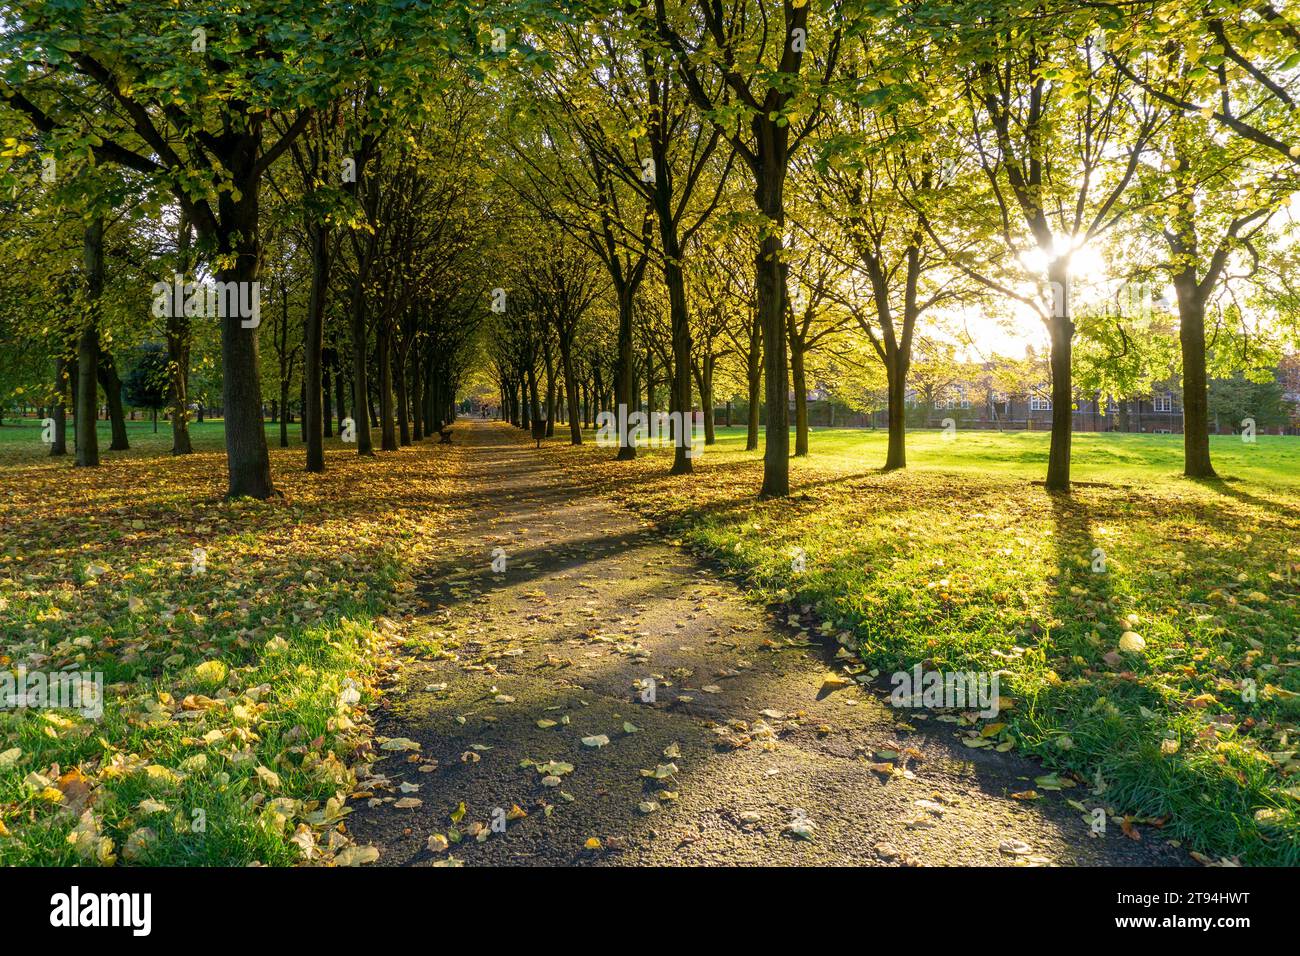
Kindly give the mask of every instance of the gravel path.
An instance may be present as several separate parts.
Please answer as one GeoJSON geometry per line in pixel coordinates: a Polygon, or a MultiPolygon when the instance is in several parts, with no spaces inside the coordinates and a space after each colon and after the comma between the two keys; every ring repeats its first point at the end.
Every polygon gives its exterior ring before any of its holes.
{"type": "Polygon", "coordinates": [[[411,658],[377,712],[379,736],[419,743],[420,750],[383,750],[348,822],[357,840],[380,848],[380,865],[426,865],[451,858],[469,865],[548,864],[663,865],[913,864],[1186,865],[1186,856],[1145,826],[1141,843],[1124,837],[1117,826],[1095,839],[1065,790],[1028,802],[1009,795],[1033,789],[1042,767],[1020,757],[961,746],[952,716],[895,711],[877,691],[854,686],[829,690],[824,679],[836,671],[832,647],[810,644],[748,600],[740,589],[668,542],[614,502],[584,492],[516,430],[500,423],[460,422],[447,461],[460,487],[443,560],[429,570],[420,588],[428,609],[408,638],[411,658]],[[428,848],[431,834],[463,836],[448,851],[428,848]],[[644,701],[646,679],[654,680],[654,702],[644,701]]]}

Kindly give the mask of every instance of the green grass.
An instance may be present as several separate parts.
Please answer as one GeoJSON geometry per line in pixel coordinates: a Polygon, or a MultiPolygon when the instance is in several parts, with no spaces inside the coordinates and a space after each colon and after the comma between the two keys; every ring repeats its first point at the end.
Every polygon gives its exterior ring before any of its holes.
{"type": "Polygon", "coordinates": [[[133,423],[130,452],[104,452],[101,468],[77,469],[68,458],[49,459],[34,425],[0,426],[0,528],[0,669],[101,672],[106,686],[104,714],[97,719],[66,711],[15,709],[0,711],[0,864],[280,865],[331,858],[348,844],[343,804],[354,785],[353,767],[372,747],[365,707],[374,697],[374,681],[397,644],[387,615],[398,616],[410,599],[412,570],[426,554],[442,515],[435,501],[446,492],[437,447],[431,443],[365,462],[336,440],[328,443],[326,475],[306,475],[301,445],[270,451],[283,500],[224,502],[225,471],[220,421],[194,426],[196,455],[172,457],[169,431],[133,423]],[[194,548],[206,550],[206,572],[192,574],[194,548]]]}
{"type": "Polygon", "coordinates": [[[564,450],[587,465],[578,469],[696,549],[719,560],[772,603],[815,606],[830,634],[842,634],[867,665],[888,674],[926,660],[942,670],[1001,670],[1001,692],[1015,703],[1002,717],[1017,744],[1080,784],[1062,795],[1184,841],[1196,852],[1253,863],[1300,865],[1300,759],[1300,641],[1300,439],[1262,436],[1254,446],[1228,436],[1211,440],[1222,481],[1196,482],[1181,478],[1181,436],[1074,435],[1074,478],[1085,483],[1066,496],[1043,489],[1048,435],[965,431],[949,442],[933,431],[909,435],[909,471],[882,474],[886,435],[858,430],[815,431],[811,456],[792,461],[792,498],[760,503],[761,452],[743,452],[743,430],[730,429],[697,462],[697,475],[666,477],[667,452],[647,454],[631,468],[611,462],[606,449],[564,450]],[[1137,654],[1116,651],[1124,631],[1141,634],[1146,646],[1137,654]],[[1092,571],[1097,548],[1105,552],[1106,572],[1092,571]],[[795,548],[805,555],[806,571],[794,570],[795,548]]]}
{"type": "MultiPolygon", "coordinates": [[[[1042,489],[1048,435],[965,431],[947,443],[934,431],[909,436],[909,471],[882,475],[885,434],[854,430],[815,430],[810,457],[792,461],[792,499],[758,502],[762,452],[743,451],[743,430],[731,429],[698,460],[698,475],[672,479],[662,450],[627,467],[603,448],[550,446],[574,464],[573,475],[618,496],[688,544],[724,563],[763,599],[816,606],[830,634],[843,634],[869,666],[888,673],[926,659],[942,669],[1002,670],[1002,695],[1014,699],[1003,733],[1080,786],[1044,798],[1073,799],[1177,839],[1203,854],[1251,863],[1300,864],[1300,728],[1300,439],[1262,436],[1254,446],[1228,436],[1211,440],[1222,482],[1182,480],[1180,436],[1075,435],[1075,478],[1090,483],[1063,497],[1042,489]],[[1126,629],[1145,638],[1141,653],[1113,653],[1126,629]],[[796,574],[790,557],[796,547],[806,555],[806,571],[796,574]],[[1095,548],[1105,551],[1107,572],[1091,571],[1095,548]]],[[[277,449],[278,426],[267,424],[282,501],[225,503],[221,423],[195,425],[196,456],[172,459],[168,431],[133,422],[130,452],[106,452],[100,470],[47,458],[35,424],[0,426],[0,527],[0,665],[44,655],[45,667],[103,671],[110,686],[103,719],[26,711],[0,714],[0,752],[20,751],[0,772],[0,863],[92,863],[103,838],[118,860],[151,863],[288,863],[303,859],[299,842],[345,843],[328,808],[350,788],[348,765],[369,752],[364,712],[339,700],[346,679],[356,680],[366,698],[385,651],[383,614],[400,611],[412,568],[436,539],[437,503],[448,491],[435,444],[364,462],[334,440],[326,477],[304,475],[301,445],[277,449]],[[208,548],[211,573],[198,579],[186,573],[193,546],[208,548]],[[228,668],[222,680],[205,680],[196,666],[216,659],[228,668]],[[205,813],[205,830],[193,830],[195,809],[205,813]]]]}
{"type": "MultiPolygon", "coordinates": [[[[938,430],[910,430],[907,443],[908,467],[916,471],[977,472],[1041,480],[1046,472],[1050,437],[1046,431],[988,431],[969,429],[959,431],[955,440],[946,440],[938,430]]],[[[1177,477],[1183,471],[1183,436],[1121,433],[1077,433],[1072,436],[1072,478],[1078,481],[1126,484],[1177,477]]],[[[1255,444],[1244,443],[1239,435],[1210,436],[1212,459],[1220,476],[1246,480],[1268,486],[1300,489],[1300,437],[1260,435],[1255,444]]],[[[850,429],[813,429],[809,439],[819,468],[852,473],[881,467],[887,452],[886,430],[850,429]]],[[[717,429],[718,444],[705,452],[743,452],[746,430],[734,427],[717,429]]]]}
{"type": "MultiPolygon", "coordinates": [[[[171,423],[159,419],[156,434],[149,420],[126,421],[126,428],[131,448],[126,452],[110,452],[111,428],[107,421],[98,421],[96,430],[101,455],[169,453],[172,446],[171,423]]],[[[48,446],[42,443],[42,428],[39,420],[30,418],[18,419],[7,418],[0,426],[0,461],[32,461],[48,455],[48,446]]],[[[221,451],[224,447],[224,423],[219,419],[208,419],[201,423],[191,422],[189,427],[192,443],[197,451],[221,451]]],[[[266,423],[267,442],[274,447],[279,443],[279,424],[266,423]]],[[[290,449],[299,446],[299,426],[296,422],[289,425],[290,449]]],[[[74,443],[74,429],[70,420],[67,430],[68,454],[72,454],[74,443]]]]}

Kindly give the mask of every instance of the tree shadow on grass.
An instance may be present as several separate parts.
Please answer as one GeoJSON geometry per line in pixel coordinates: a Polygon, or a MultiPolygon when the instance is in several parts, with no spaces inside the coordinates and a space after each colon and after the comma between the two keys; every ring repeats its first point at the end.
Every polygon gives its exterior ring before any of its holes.
{"type": "Polygon", "coordinates": [[[1213,479],[1201,478],[1184,478],[1188,482],[1244,504],[1300,520],[1300,499],[1290,500],[1264,497],[1244,491],[1239,486],[1243,479],[1218,477],[1213,479]]]}

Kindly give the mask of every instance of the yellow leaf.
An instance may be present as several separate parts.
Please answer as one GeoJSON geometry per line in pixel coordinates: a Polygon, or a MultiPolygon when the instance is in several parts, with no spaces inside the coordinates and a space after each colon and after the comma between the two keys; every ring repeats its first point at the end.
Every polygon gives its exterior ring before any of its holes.
{"type": "Polygon", "coordinates": [[[224,663],[218,660],[210,660],[197,665],[194,672],[199,681],[206,684],[220,684],[224,682],[228,673],[228,668],[224,663]]]}

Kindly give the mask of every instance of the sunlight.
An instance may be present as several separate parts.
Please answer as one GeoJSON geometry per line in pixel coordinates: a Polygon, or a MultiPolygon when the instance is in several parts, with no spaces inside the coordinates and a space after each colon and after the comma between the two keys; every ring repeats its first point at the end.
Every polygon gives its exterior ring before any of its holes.
{"type": "Polygon", "coordinates": [[[1082,238],[1066,239],[1058,237],[1055,241],[1052,257],[1040,248],[1036,247],[1023,251],[1017,256],[1017,260],[1026,270],[1038,274],[1045,273],[1054,261],[1064,258],[1068,260],[1068,274],[1073,277],[1084,275],[1088,276],[1095,281],[1105,273],[1104,259],[1095,246],[1087,245],[1082,238]]]}
{"type": "MultiPolygon", "coordinates": [[[[226,923],[268,900],[293,938],[388,920],[432,928],[427,879],[391,878],[397,867],[801,867],[788,885],[807,900],[806,871],[858,865],[896,890],[854,894],[934,946],[971,923],[933,918],[945,887],[895,883],[885,867],[1043,867],[1029,890],[983,877],[981,897],[1016,901],[995,929],[1012,942],[1152,923],[1154,899],[1187,909],[1182,893],[1116,876],[1078,890],[1078,868],[1205,864],[1199,915],[1160,925],[1250,925],[1221,910],[1233,870],[1300,865],[1300,108],[1300,0],[1121,3],[1010,0],[847,3],[836,0],[438,0],[434,3],[209,2],[0,0],[0,634],[0,891],[17,923],[108,927],[192,938],[197,925],[175,868],[280,869],[224,899],[226,923]]],[[[579,894],[523,892],[579,940],[597,909],[658,915],[655,895],[579,894]]]]}

